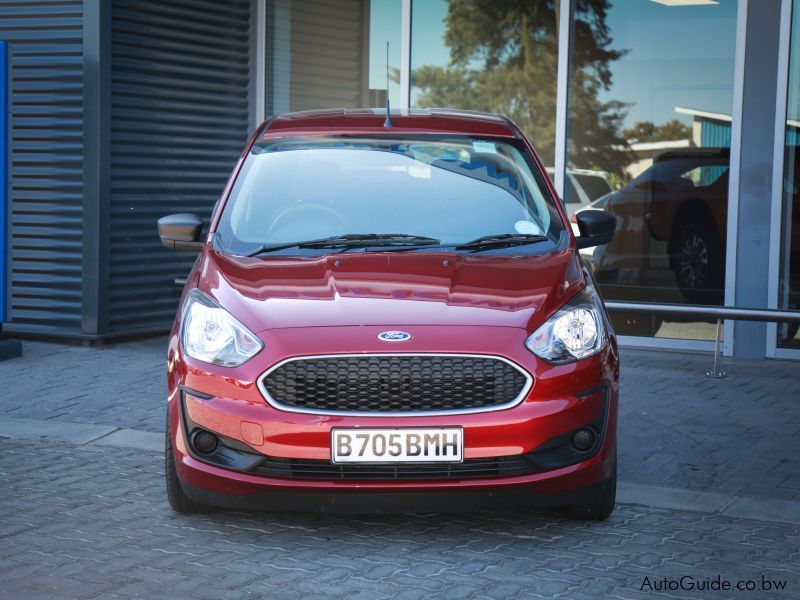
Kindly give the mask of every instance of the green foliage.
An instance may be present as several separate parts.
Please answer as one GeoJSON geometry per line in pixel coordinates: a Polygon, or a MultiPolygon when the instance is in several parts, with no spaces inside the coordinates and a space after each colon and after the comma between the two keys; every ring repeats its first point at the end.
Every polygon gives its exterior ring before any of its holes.
{"type": "MultiPolygon", "coordinates": [[[[558,38],[558,13],[556,0],[449,0],[445,39],[450,51],[451,62],[447,67],[423,66],[412,72],[412,84],[422,90],[417,103],[424,107],[450,107],[504,113],[518,124],[536,147],[546,164],[553,164],[555,132],[558,38]]],[[[611,39],[605,21],[610,2],[606,0],[577,0],[570,94],[571,102],[569,149],[570,162],[576,166],[595,165],[605,171],[621,173],[628,158],[625,141],[620,134],[626,106],[619,102],[600,102],[599,92],[611,86],[610,63],[621,56],[621,52],[610,49],[611,39]]]]}
{"type": "Polygon", "coordinates": [[[635,143],[669,141],[691,139],[692,135],[692,126],[684,124],[676,119],[670,121],[660,125],[656,125],[649,121],[641,121],[637,122],[630,128],[625,130],[623,133],[624,138],[630,143],[635,143]]]}

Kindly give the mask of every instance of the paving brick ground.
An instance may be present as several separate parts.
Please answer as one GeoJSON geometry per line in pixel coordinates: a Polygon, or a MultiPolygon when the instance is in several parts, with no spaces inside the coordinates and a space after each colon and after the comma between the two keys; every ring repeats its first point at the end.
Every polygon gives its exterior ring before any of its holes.
{"type": "MultiPolygon", "coordinates": [[[[800,525],[761,513],[756,520],[729,517],[713,511],[690,512],[622,503],[606,523],[585,523],[566,520],[553,513],[528,512],[372,517],[262,514],[223,512],[198,517],[172,514],[164,498],[162,455],[156,450],[59,443],[46,439],[23,439],[12,432],[0,440],[0,598],[367,598],[587,598],[800,597],[800,525]],[[732,582],[752,580],[756,591],[719,593],[674,590],[664,594],[642,588],[646,577],[654,587],[665,578],[675,581],[685,575],[697,581],[719,577],[732,582]],[[786,589],[762,591],[762,579],[785,581],[786,589]]],[[[731,376],[722,381],[705,379],[709,356],[624,350],[620,436],[620,478],[631,483],[791,501],[800,498],[800,365],[794,362],[737,362],[726,365],[731,376]]],[[[34,419],[41,423],[86,423],[160,433],[164,417],[164,338],[97,348],[26,342],[22,358],[0,363],[0,420],[34,419]]]]}
{"type": "Polygon", "coordinates": [[[672,487],[683,487],[744,495],[798,500],[800,496],[797,474],[800,470],[800,363],[789,361],[728,361],[723,365],[728,372],[726,379],[709,379],[704,376],[711,366],[711,357],[707,355],[648,351],[622,350],[620,435],[621,477],[628,480],[672,487]]]}
{"type": "MultiPolygon", "coordinates": [[[[712,597],[796,598],[800,583],[800,527],[624,505],[606,523],[586,523],[564,520],[552,514],[531,512],[373,517],[223,513],[188,517],[172,513],[163,499],[162,462],[159,454],[93,446],[53,446],[39,441],[0,440],[0,598],[309,598],[338,597],[371,599],[384,598],[651,598],[659,594],[641,589],[646,576],[652,582],[666,578],[753,580],[760,589],[763,577],[787,582],[783,592],[719,594],[712,597]]],[[[665,595],[678,598],[710,597],[706,594],[678,591],[665,595]]]]}
{"type": "MultiPolygon", "coordinates": [[[[620,433],[620,476],[623,480],[662,486],[726,492],[800,501],[800,363],[789,361],[727,361],[728,378],[719,380],[705,378],[711,362],[709,355],[623,349],[622,354],[620,433]]],[[[165,364],[165,338],[156,338],[103,347],[92,347],[24,342],[24,357],[0,363],[0,416],[98,424],[160,432],[164,424],[165,364]]]]}
{"type": "Polygon", "coordinates": [[[164,421],[163,407],[165,400],[166,339],[161,337],[108,346],[86,347],[75,345],[24,341],[22,357],[0,363],[0,415],[15,418],[29,418],[61,421],[103,424],[154,431],[162,430],[164,421]]]}

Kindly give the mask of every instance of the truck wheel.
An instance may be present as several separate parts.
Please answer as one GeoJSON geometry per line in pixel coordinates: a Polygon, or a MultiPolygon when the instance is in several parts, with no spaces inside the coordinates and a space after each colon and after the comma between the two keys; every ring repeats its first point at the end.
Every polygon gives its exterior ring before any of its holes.
{"type": "Polygon", "coordinates": [[[724,298],[724,282],[725,254],[722,242],[712,222],[707,218],[697,218],[696,214],[691,218],[684,218],[675,226],[671,247],[671,263],[679,290],[689,303],[717,305],[721,304],[724,298]]]}

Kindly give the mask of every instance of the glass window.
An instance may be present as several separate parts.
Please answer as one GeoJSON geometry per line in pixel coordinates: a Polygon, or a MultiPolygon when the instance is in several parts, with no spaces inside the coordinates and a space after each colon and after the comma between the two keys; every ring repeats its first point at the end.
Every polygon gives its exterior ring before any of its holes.
{"type": "Polygon", "coordinates": [[[389,45],[388,61],[390,98],[396,107],[399,102],[400,37],[402,0],[276,0],[267,3],[267,79],[266,110],[268,114],[328,108],[354,108],[385,105],[387,92],[387,41],[389,45]]]}
{"type": "MultiPolygon", "coordinates": [[[[779,309],[800,310],[800,147],[800,67],[800,0],[794,0],[792,13],[787,110],[785,135],[783,191],[782,203],[781,254],[778,285],[778,295],[779,309]]],[[[796,324],[783,323],[778,326],[778,347],[800,348],[800,327],[796,324]]]]}
{"type": "Polygon", "coordinates": [[[594,173],[579,173],[577,172],[573,174],[574,179],[577,181],[584,191],[589,201],[592,202],[609,193],[612,192],[612,188],[607,178],[607,174],[602,172],[594,173]]]}
{"type": "Polygon", "coordinates": [[[370,0],[369,51],[369,85],[367,107],[385,107],[387,91],[387,67],[389,72],[388,93],[391,107],[400,108],[400,88],[399,84],[400,74],[402,0],[370,0]]]}
{"type": "MultiPolygon", "coordinates": [[[[614,240],[606,246],[581,251],[585,263],[592,269],[607,300],[716,305],[723,304],[725,282],[728,173],[732,107],[737,0],[719,0],[713,3],[612,2],[596,0],[577,4],[572,55],[570,62],[567,155],[567,175],[579,183],[565,189],[566,205],[583,207],[584,197],[604,199],[595,205],[617,216],[618,228],[614,240]]],[[[611,313],[619,334],[698,339],[714,339],[714,324],[693,320],[611,313]]]]}
{"type": "Polygon", "coordinates": [[[524,148],[515,141],[471,138],[423,139],[398,139],[394,137],[333,137],[268,141],[257,144],[248,156],[220,221],[217,238],[222,247],[237,254],[250,252],[265,244],[277,244],[320,239],[332,236],[391,233],[433,237],[444,245],[456,245],[489,235],[522,233],[549,236],[554,243],[564,228],[550,197],[545,195],[528,162],[524,148]]]}
{"type": "Polygon", "coordinates": [[[580,205],[582,198],[574,177],[568,175],[565,181],[565,187],[569,189],[570,193],[567,195],[564,195],[568,197],[567,204],[576,204],[580,205]]]}
{"type": "Polygon", "coordinates": [[[540,0],[525,2],[502,2],[463,0],[414,0],[412,5],[411,42],[411,106],[416,107],[435,107],[465,109],[504,114],[518,124],[536,149],[546,166],[552,166],[554,153],[558,46],[557,24],[558,20],[557,2],[553,0],[540,0]]]}

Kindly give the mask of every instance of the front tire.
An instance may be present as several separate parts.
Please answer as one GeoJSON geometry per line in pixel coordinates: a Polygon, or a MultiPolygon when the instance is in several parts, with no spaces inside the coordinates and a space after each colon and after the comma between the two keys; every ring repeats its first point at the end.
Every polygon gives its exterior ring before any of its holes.
{"type": "Polygon", "coordinates": [[[724,292],[725,253],[722,241],[710,217],[688,213],[681,217],[673,232],[671,247],[671,261],[677,286],[684,297],[689,303],[717,305],[722,303],[724,292]]]}
{"type": "Polygon", "coordinates": [[[614,464],[611,476],[605,481],[599,492],[594,492],[592,496],[587,498],[585,502],[579,504],[575,504],[568,507],[568,513],[571,517],[576,519],[598,521],[607,519],[612,513],[615,506],[616,492],[617,468],[615,456],[614,464]]]}
{"type": "Polygon", "coordinates": [[[190,514],[206,513],[212,511],[213,507],[193,500],[184,493],[177,475],[175,460],[171,439],[171,430],[169,422],[169,417],[167,417],[165,436],[165,473],[167,497],[171,508],[177,513],[190,514]]]}

